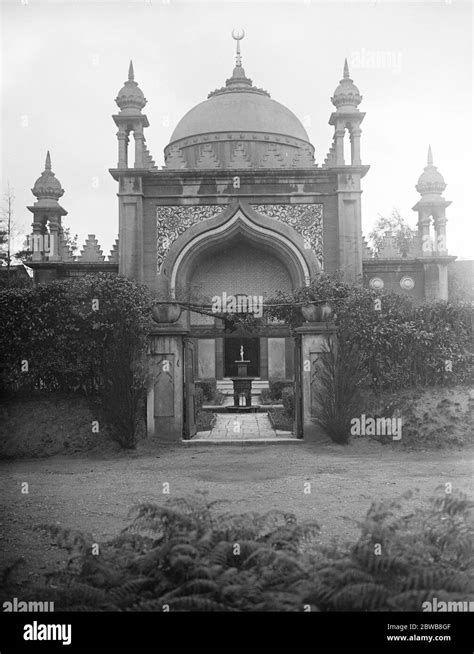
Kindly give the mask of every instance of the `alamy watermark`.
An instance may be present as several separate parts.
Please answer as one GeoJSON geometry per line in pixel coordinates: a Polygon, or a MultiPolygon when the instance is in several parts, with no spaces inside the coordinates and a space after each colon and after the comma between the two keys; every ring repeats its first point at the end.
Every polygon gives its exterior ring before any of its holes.
{"type": "Polygon", "coordinates": [[[378,69],[391,70],[394,74],[398,74],[401,72],[402,64],[402,52],[371,50],[367,50],[364,48],[360,48],[362,49],[351,52],[350,59],[350,69],[378,69]]]}
{"type": "Polygon", "coordinates": [[[211,309],[213,313],[252,313],[257,318],[261,318],[263,315],[263,308],[264,304],[262,296],[240,295],[228,295],[224,291],[221,296],[213,296],[211,301],[213,305],[211,309]]]}
{"type": "Polygon", "coordinates": [[[439,601],[435,596],[433,599],[422,603],[422,610],[425,612],[474,612],[474,601],[439,601]]]}
{"type": "Polygon", "coordinates": [[[10,601],[4,601],[2,607],[4,612],[54,612],[54,601],[22,601],[15,597],[10,601]]]}
{"type": "Polygon", "coordinates": [[[55,235],[47,233],[48,234],[35,234],[27,235],[24,244],[24,248],[29,251],[43,253],[49,255],[53,254],[55,250],[55,235]]]}
{"type": "Polygon", "coordinates": [[[368,417],[364,413],[358,418],[351,418],[351,435],[360,436],[391,436],[393,440],[400,440],[402,436],[402,418],[393,417],[389,418],[380,417],[376,418],[368,417]]]}
{"type": "Polygon", "coordinates": [[[72,629],[71,624],[43,624],[33,620],[33,623],[24,625],[24,630],[23,639],[27,641],[38,641],[49,640],[62,641],[62,645],[70,645],[72,638],[71,633],[72,629]]]}

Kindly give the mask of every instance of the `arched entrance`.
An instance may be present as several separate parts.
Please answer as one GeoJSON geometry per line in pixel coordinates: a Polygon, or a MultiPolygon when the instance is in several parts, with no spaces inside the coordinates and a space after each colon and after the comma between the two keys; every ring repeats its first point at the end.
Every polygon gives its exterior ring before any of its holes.
{"type": "MultiPolygon", "coordinates": [[[[319,264],[313,252],[306,249],[302,238],[291,226],[255,212],[249,207],[238,204],[209,219],[192,226],[173,243],[164,259],[162,271],[169,280],[173,296],[177,301],[186,299],[195,305],[211,307],[216,301],[220,302],[218,312],[236,312],[225,303],[231,298],[246,299],[246,313],[263,312],[263,304],[280,290],[288,292],[309,282],[310,278],[319,272],[319,264]]],[[[232,379],[236,374],[236,363],[243,350],[248,366],[247,375],[253,378],[251,392],[257,396],[274,381],[292,383],[295,377],[295,343],[284,322],[262,322],[256,332],[242,330],[229,334],[223,319],[189,310],[183,313],[182,327],[188,332],[184,340],[193,346],[184,347],[184,394],[183,401],[185,437],[192,437],[192,423],[194,381],[218,383],[218,390],[229,396],[234,397],[232,379]]]]}
{"type": "MultiPolygon", "coordinates": [[[[189,229],[169,255],[166,264],[171,286],[177,298],[185,288],[191,293],[191,302],[211,305],[216,298],[223,298],[221,305],[225,313],[224,298],[243,296],[254,300],[254,305],[260,306],[280,290],[288,292],[306,283],[319,269],[318,260],[305,250],[301,237],[290,227],[239,205],[213,220],[197,226],[194,233],[189,229]]],[[[222,320],[189,311],[188,324],[195,348],[195,372],[198,380],[217,380],[220,390],[230,395],[231,387],[229,380],[235,367],[235,353],[243,344],[250,357],[250,367],[256,380],[254,388],[256,394],[268,385],[269,381],[292,381],[294,377],[294,345],[286,326],[281,323],[268,323],[257,333],[227,334],[222,320]]]]}

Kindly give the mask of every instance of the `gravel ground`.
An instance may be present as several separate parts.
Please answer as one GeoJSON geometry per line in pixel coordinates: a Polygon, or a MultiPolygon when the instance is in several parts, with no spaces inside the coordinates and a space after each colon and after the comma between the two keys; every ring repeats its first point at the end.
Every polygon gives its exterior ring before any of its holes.
{"type": "Polygon", "coordinates": [[[358,532],[357,521],[363,518],[372,501],[396,496],[408,489],[420,488],[421,497],[425,498],[441,484],[451,482],[453,486],[471,494],[474,450],[409,452],[360,439],[345,447],[329,444],[310,445],[305,443],[243,446],[149,448],[133,454],[58,456],[47,459],[29,459],[0,463],[0,490],[3,506],[0,521],[0,567],[22,555],[25,560],[22,574],[23,580],[38,582],[51,566],[64,561],[64,554],[52,545],[49,538],[31,528],[35,525],[45,523],[80,529],[91,533],[98,542],[115,535],[126,523],[127,512],[134,503],[146,501],[163,502],[163,482],[169,482],[171,494],[178,496],[190,495],[197,489],[208,490],[210,499],[223,498],[231,500],[231,508],[236,511],[256,510],[262,512],[275,508],[293,512],[301,519],[314,519],[321,525],[321,541],[328,542],[333,536],[343,540],[356,538],[358,532]],[[304,494],[304,482],[311,482],[311,493],[304,494]],[[28,495],[21,492],[22,482],[28,483],[28,495]]]}

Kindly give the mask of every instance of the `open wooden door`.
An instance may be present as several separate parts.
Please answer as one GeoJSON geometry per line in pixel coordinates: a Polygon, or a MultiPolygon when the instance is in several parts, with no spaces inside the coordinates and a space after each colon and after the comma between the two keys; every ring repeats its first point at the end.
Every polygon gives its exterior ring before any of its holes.
{"type": "Polygon", "coordinates": [[[295,346],[294,371],[295,408],[294,435],[298,438],[303,438],[303,428],[302,405],[302,378],[303,370],[301,358],[302,358],[301,351],[301,336],[298,334],[294,339],[295,346]]]}
{"type": "Polygon", "coordinates": [[[184,400],[183,404],[184,410],[183,432],[183,437],[186,441],[190,439],[197,433],[196,424],[195,389],[194,378],[194,343],[190,338],[184,338],[184,400]]]}

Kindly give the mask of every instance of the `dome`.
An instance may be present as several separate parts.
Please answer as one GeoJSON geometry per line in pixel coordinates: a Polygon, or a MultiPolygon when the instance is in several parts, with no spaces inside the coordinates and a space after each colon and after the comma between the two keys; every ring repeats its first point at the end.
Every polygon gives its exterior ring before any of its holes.
{"type": "Polygon", "coordinates": [[[446,184],[442,175],[433,164],[433,160],[431,147],[429,145],[427,165],[424,169],[424,171],[419,178],[415,189],[422,195],[433,194],[442,194],[446,187],[446,184]]]}
{"type": "Polygon", "coordinates": [[[178,123],[165,150],[165,168],[237,168],[314,166],[314,149],[309,140],[308,134],[299,119],[287,107],[272,99],[267,92],[252,85],[252,81],[246,75],[238,59],[231,78],[227,80],[225,86],[210,93],[208,99],[193,107],[178,123]]]}
{"type": "Polygon", "coordinates": [[[130,61],[128,79],[120,91],[115,101],[123,113],[135,114],[143,109],[147,102],[142,91],[134,80],[134,73],[132,61],[130,61]]]}
{"type": "Polygon", "coordinates": [[[353,82],[349,75],[348,63],[346,58],[344,66],[343,79],[341,79],[339,84],[335,91],[331,101],[338,111],[343,112],[346,107],[352,111],[359,105],[362,100],[358,87],[353,82]]]}
{"type": "Polygon", "coordinates": [[[39,199],[51,199],[58,200],[64,193],[64,192],[59,181],[55,176],[51,169],[51,160],[49,150],[46,157],[45,169],[41,175],[36,181],[33,188],[31,190],[34,195],[39,199]]]}
{"type": "Polygon", "coordinates": [[[171,137],[170,143],[200,134],[219,132],[241,132],[245,131],[262,132],[271,132],[279,135],[286,136],[309,142],[308,136],[305,129],[297,117],[286,107],[263,93],[251,92],[243,89],[238,92],[232,92],[213,95],[193,108],[180,120],[171,137]]]}

